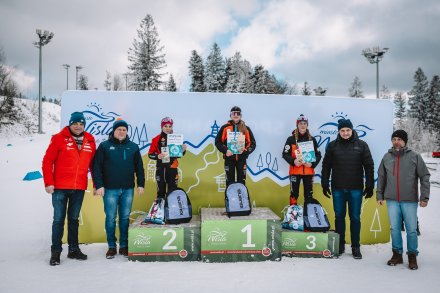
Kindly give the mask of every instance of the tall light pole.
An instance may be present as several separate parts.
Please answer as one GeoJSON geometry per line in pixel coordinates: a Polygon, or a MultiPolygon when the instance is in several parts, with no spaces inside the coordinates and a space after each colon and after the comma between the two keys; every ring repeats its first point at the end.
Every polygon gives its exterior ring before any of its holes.
{"type": "Polygon", "coordinates": [[[373,47],[372,49],[368,48],[363,50],[362,53],[367,60],[372,64],[376,63],[376,98],[379,99],[379,63],[383,58],[384,54],[389,50],[389,48],[385,48],[381,49],[378,45],[377,47],[373,47]]]}
{"type": "Polygon", "coordinates": [[[69,77],[68,79],[69,75],[69,71],[70,65],[66,64],[61,65],[66,69],[67,74],[66,85],[66,90],[70,89],[69,88],[69,82],[68,84],[69,77]]]}
{"type": "Polygon", "coordinates": [[[55,34],[46,30],[44,32],[40,29],[36,29],[36,33],[39,37],[39,41],[33,43],[38,49],[39,47],[39,114],[38,133],[41,134],[43,133],[42,128],[42,47],[50,42],[54,35],[55,34]]]}
{"type": "Polygon", "coordinates": [[[84,68],[81,66],[77,66],[75,67],[76,69],[76,91],[78,88],[78,71],[84,68]]]}

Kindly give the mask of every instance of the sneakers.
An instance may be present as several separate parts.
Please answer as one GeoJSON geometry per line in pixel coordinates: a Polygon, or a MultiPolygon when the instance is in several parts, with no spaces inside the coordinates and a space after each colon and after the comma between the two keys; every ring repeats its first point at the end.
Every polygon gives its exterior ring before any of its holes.
{"type": "Polygon", "coordinates": [[[417,259],[415,258],[417,258],[416,254],[412,252],[413,253],[408,253],[408,260],[409,264],[408,265],[409,269],[413,270],[417,270],[418,268],[417,259]]]}
{"type": "Polygon", "coordinates": [[[113,259],[115,256],[117,252],[116,248],[109,248],[107,252],[106,253],[106,258],[109,259],[113,259]]]}
{"type": "Polygon", "coordinates": [[[58,252],[53,252],[51,253],[50,264],[51,266],[60,265],[60,254],[62,253],[58,252]]]}
{"type": "Polygon", "coordinates": [[[128,247],[123,247],[119,248],[119,254],[125,257],[128,257],[128,247]]]}
{"type": "Polygon", "coordinates": [[[387,265],[392,266],[396,266],[398,264],[402,264],[403,262],[402,254],[398,252],[399,251],[393,249],[392,251],[393,253],[392,257],[387,263],[387,265]]]}
{"type": "Polygon", "coordinates": [[[73,251],[69,251],[69,252],[67,256],[68,258],[73,259],[81,260],[85,260],[87,259],[87,255],[83,254],[80,249],[73,251]]]}
{"type": "Polygon", "coordinates": [[[362,259],[362,255],[360,251],[360,247],[352,247],[352,254],[354,259],[362,259]]]}
{"type": "Polygon", "coordinates": [[[296,205],[297,203],[297,199],[294,197],[290,197],[290,205],[296,205]]]}

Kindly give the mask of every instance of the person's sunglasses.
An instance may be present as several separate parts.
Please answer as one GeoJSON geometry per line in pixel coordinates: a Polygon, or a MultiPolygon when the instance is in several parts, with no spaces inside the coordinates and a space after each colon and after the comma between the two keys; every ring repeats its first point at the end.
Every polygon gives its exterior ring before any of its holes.
{"type": "Polygon", "coordinates": [[[231,111],[231,116],[241,116],[241,111],[231,111]]]}

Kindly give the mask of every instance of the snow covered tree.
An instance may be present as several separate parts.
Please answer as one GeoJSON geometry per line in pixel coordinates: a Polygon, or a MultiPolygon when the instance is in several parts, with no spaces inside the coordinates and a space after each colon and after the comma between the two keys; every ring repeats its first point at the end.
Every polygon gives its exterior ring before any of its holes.
{"type": "Polygon", "coordinates": [[[380,90],[380,91],[379,95],[380,99],[385,99],[389,100],[391,99],[391,95],[389,90],[387,86],[385,85],[384,84],[380,90]]]}
{"type": "Polygon", "coordinates": [[[88,84],[88,77],[82,74],[79,77],[78,86],[79,90],[87,90],[89,89],[88,84]]]}
{"type": "Polygon", "coordinates": [[[174,79],[173,74],[170,74],[168,81],[167,81],[165,89],[166,91],[175,92],[177,91],[176,84],[174,79]]]}
{"type": "Polygon", "coordinates": [[[434,130],[434,129],[438,132],[440,132],[440,115],[438,111],[439,110],[440,94],[440,79],[438,75],[434,75],[432,79],[429,87],[429,91],[426,103],[425,104],[426,111],[427,113],[425,122],[427,127],[434,130]]]}
{"type": "Polygon", "coordinates": [[[399,120],[401,120],[405,118],[406,116],[406,98],[403,92],[397,92],[396,93],[394,96],[394,101],[393,99],[394,107],[394,117],[399,120]]]}
{"type": "Polygon", "coordinates": [[[204,81],[206,88],[207,92],[223,92],[226,78],[225,66],[225,62],[221,54],[221,50],[217,43],[214,43],[210,53],[207,58],[205,68],[205,74],[204,81]]]}
{"type": "Polygon", "coordinates": [[[427,77],[425,75],[422,69],[419,67],[416,72],[414,76],[415,85],[413,87],[408,93],[408,97],[409,111],[408,113],[410,118],[415,118],[419,121],[425,123],[427,116],[427,111],[431,111],[425,107],[425,102],[426,104],[428,98],[429,92],[428,86],[429,86],[427,77]]]}
{"type": "Polygon", "coordinates": [[[408,144],[410,148],[418,152],[432,152],[434,147],[438,142],[440,138],[438,134],[433,130],[423,126],[423,124],[415,118],[407,118],[404,125],[402,128],[406,130],[408,134],[408,144]]]}
{"type": "Polygon", "coordinates": [[[115,91],[119,91],[123,90],[123,84],[121,76],[118,74],[114,74],[113,77],[113,90],[115,91]]]}
{"type": "Polygon", "coordinates": [[[15,106],[14,97],[17,97],[18,88],[12,77],[14,71],[5,64],[6,60],[5,54],[4,54],[2,49],[0,47],[0,129],[3,124],[9,124],[19,119],[19,115],[15,106]]]}
{"type": "Polygon", "coordinates": [[[196,50],[191,51],[191,55],[189,63],[189,74],[191,78],[190,91],[191,92],[205,92],[206,88],[204,82],[204,74],[205,76],[204,69],[203,60],[201,56],[198,54],[196,50]]]}
{"type": "Polygon", "coordinates": [[[320,86],[319,86],[316,88],[312,90],[315,92],[315,96],[325,96],[327,91],[327,88],[323,88],[320,86]]]}
{"type": "Polygon", "coordinates": [[[254,70],[252,76],[253,89],[253,93],[255,93],[264,94],[268,92],[267,85],[267,76],[268,76],[267,72],[261,64],[254,66],[254,70]]]}
{"type": "Polygon", "coordinates": [[[106,71],[106,78],[104,82],[104,88],[108,91],[112,90],[111,89],[112,82],[111,81],[111,75],[109,71],[107,69],[106,71]]]}
{"type": "Polygon", "coordinates": [[[312,93],[310,86],[307,81],[305,81],[303,87],[301,89],[301,94],[307,96],[311,95],[312,93]]]}
{"type": "Polygon", "coordinates": [[[166,65],[164,52],[162,53],[164,48],[160,45],[160,41],[158,33],[152,17],[151,15],[147,14],[145,18],[141,22],[140,27],[137,31],[138,39],[134,39],[133,43],[133,47],[128,50],[128,59],[130,63],[128,67],[133,79],[131,86],[132,89],[137,91],[152,90],[158,90],[162,82],[161,77],[165,74],[160,72],[166,65]]]}
{"type": "Polygon", "coordinates": [[[227,83],[225,88],[225,92],[229,92],[236,93],[240,92],[245,93],[252,93],[252,84],[251,79],[252,75],[250,63],[246,60],[242,59],[240,52],[236,52],[233,57],[228,59],[227,64],[227,68],[228,76],[227,83]]]}
{"type": "Polygon", "coordinates": [[[351,86],[349,89],[349,97],[361,98],[365,98],[364,97],[362,89],[362,84],[359,78],[360,77],[355,76],[355,77],[352,83],[351,82],[351,86]]]}

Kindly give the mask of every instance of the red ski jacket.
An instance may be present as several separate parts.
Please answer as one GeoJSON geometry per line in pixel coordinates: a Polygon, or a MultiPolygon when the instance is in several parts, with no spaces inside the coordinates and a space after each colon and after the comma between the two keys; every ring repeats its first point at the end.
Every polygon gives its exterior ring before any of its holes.
{"type": "Polygon", "coordinates": [[[81,150],[79,150],[75,141],[71,134],[68,125],[57,134],[53,136],[44,156],[42,164],[43,177],[45,186],[53,185],[57,189],[67,189],[86,190],[88,183],[88,170],[91,169],[91,163],[96,150],[96,145],[94,137],[90,134],[84,131],[84,138],[81,150]]]}

